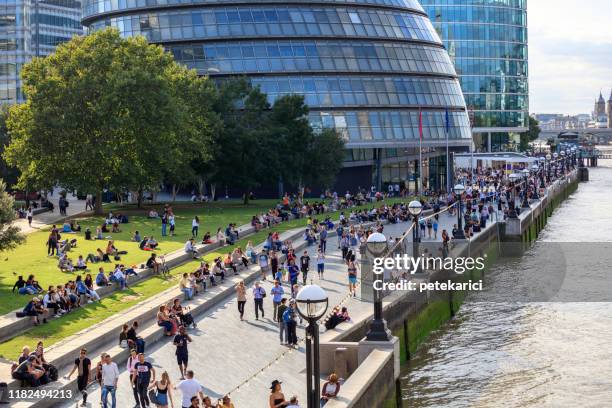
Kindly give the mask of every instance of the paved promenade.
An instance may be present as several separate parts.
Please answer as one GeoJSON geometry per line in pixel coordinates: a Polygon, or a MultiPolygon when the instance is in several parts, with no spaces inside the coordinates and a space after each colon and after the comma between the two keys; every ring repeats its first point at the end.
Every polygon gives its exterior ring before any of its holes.
{"type": "MultiPolygon", "coordinates": [[[[53,196],[48,198],[55,207],[53,212],[47,211],[34,216],[33,219],[32,226],[29,226],[27,219],[17,219],[14,224],[19,227],[24,234],[28,234],[34,232],[44,229],[49,226],[63,221],[66,216],[61,215],[59,211],[59,192],[55,192],[53,196]]],[[[69,204],[67,211],[67,216],[73,216],[81,213],[85,211],[85,200],[79,200],[74,196],[68,193],[67,198],[69,204]]]]}
{"type": "MultiPolygon", "coordinates": [[[[276,378],[283,382],[283,389],[287,398],[295,394],[305,404],[305,366],[304,343],[300,341],[298,349],[292,349],[279,344],[278,327],[272,320],[272,301],[270,295],[264,300],[265,319],[255,320],[251,286],[249,290],[244,322],[239,321],[235,296],[231,296],[205,314],[197,318],[198,329],[188,331],[194,341],[189,346],[190,369],[195,370],[196,378],[206,387],[206,393],[215,399],[230,392],[236,407],[266,407],[269,393],[269,383],[276,378]]],[[[326,270],[324,280],[316,278],[316,246],[310,247],[311,265],[310,281],[323,287],[330,298],[330,309],[335,305],[341,304],[347,306],[352,317],[370,315],[372,304],[348,296],[346,265],[341,262],[336,237],[328,239],[328,250],[326,256],[326,270]]],[[[180,376],[174,355],[175,349],[169,338],[147,348],[147,359],[153,364],[159,375],[166,369],[175,383],[180,376]]],[[[134,401],[125,367],[120,367],[122,372],[117,393],[119,407],[133,406],[134,401]]],[[[409,226],[409,222],[385,226],[385,234],[389,237],[400,237],[409,226]]],[[[442,229],[451,229],[456,217],[441,214],[438,240],[442,229]]],[[[97,406],[100,395],[99,389],[91,388],[89,402],[92,407],[97,406]]],[[[304,325],[299,325],[298,336],[301,340],[304,336],[304,325]]],[[[263,285],[269,293],[272,284],[268,281],[263,285]]],[[[284,288],[288,294],[290,289],[285,283],[284,288]]],[[[180,397],[180,391],[175,397],[175,403],[180,397]]],[[[74,406],[73,402],[64,406],[74,406]]],[[[93,356],[97,362],[98,356],[93,356]]]]}

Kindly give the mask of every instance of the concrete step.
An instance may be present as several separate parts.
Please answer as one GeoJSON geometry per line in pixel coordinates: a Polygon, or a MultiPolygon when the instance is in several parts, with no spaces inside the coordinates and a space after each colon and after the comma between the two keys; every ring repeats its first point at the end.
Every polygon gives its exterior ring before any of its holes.
{"type": "MultiPolygon", "coordinates": [[[[19,318],[15,314],[21,312],[22,308],[0,316],[0,342],[6,341],[21,334],[33,326],[29,317],[19,318]]],[[[161,256],[165,259],[166,265],[170,268],[174,268],[192,260],[191,255],[185,253],[183,248],[161,256]]],[[[128,276],[128,285],[132,285],[149,278],[155,274],[151,268],[136,268],[137,276],[128,276]]],[[[99,287],[95,284],[95,290],[101,298],[120,291],[120,286],[114,282],[111,286],[99,287]]],[[[196,245],[199,255],[202,255],[211,252],[220,247],[219,243],[213,242],[214,243],[204,245],[200,244],[196,245]]],[[[249,236],[255,233],[255,228],[248,223],[238,228],[239,235],[241,238],[249,236]]],[[[29,295],[24,295],[24,303],[32,297],[29,295]]],[[[100,263],[95,265],[114,265],[111,263],[100,263]]]]}
{"type": "MultiPolygon", "coordinates": [[[[148,348],[165,337],[162,328],[157,325],[156,316],[159,306],[170,302],[176,298],[183,298],[183,293],[175,286],[154,297],[138,304],[119,315],[112,317],[73,336],[45,350],[45,357],[48,362],[56,366],[60,373],[60,380],[38,388],[48,390],[71,390],[73,395],[77,395],[76,376],[70,380],[66,380],[62,377],[71,370],[74,360],[82,346],[86,348],[94,366],[97,362],[102,352],[109,353],[117,364],[124,364],[129,355],[129,350],[119,347],[118,340],[122,325],[135,320],[139,322],[140,328],[138,333],[146,342],[148,348]]],[[[190,311],[195,318],[206,312],[223,300],[235,294],[235,285],[242,279],[248,284],[260,278],[260,268],[256,265],[251,265],[248,269],[244,269],[237,275],[227,277],[224,283],[211,288],[187,302],[183,302],[184,306],[190,307],[190,311]]],[[[10,405],[16,407],[51,407],[56,403],[48,399],[44,399],[36,402],[28,402],[24,401],[10,405]]],[[[294,241],[302,236],[304,230],[300,228],[281,234],[281,239],[294,241]]],[[[13,380],[8,383],[9,389],[19,389],[20,385],[18,381],[13,380]]],[[[298,251],[307,246],[306,241],[293,246],[298,251]]],[[[261,249],[264,245],[259,244],[257,249],[261,249]]]]}

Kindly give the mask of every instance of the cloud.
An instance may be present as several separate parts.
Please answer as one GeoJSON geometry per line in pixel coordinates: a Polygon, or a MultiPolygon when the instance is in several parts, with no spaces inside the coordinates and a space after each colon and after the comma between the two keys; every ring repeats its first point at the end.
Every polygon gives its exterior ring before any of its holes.
{"type": "Polygon", "coordinates": [[[608,0],[589,0],[588,2],[575,0],[536,0],[529,3],[528,15],[529,33],[530,106],[531,112],[584,113],[591,111],[596,97],[602,89],[607,100],[612,86],[612,27],[609,23],[609,19],[612,14],[612,3],[608,0]]]}

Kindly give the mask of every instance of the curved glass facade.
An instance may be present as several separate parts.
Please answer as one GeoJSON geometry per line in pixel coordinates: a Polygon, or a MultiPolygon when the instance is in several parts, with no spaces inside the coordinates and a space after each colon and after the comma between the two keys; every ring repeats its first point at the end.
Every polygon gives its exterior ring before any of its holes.
{"type": "Polygon", "coordinates": [[[85,0],[83,23],[93,30],[116,26],[124,36],[143,35],[151,42],[161,44],[181,62],[201,73],[225,78],[234,75],[246,75],[269,96],[270,103],[282,95],[295,93],[304,95],[310,110],[311,123],[317,128],[334,127],[345,137],[348,148],[415,146],[419,143],[419,110],[423,111],[424,145],[446,145],[445,111],[449,111],[449,138],[452,146],[467,146],[472,141],[465,101],[452,63],[429,19],[417,0],[326,0],[311,2],[305,0],[271,1],[264,4],[251,0],[153,0],[85,0]]]}
{"type": "Polygon", "coordinates": [[[435,28],[445,43],[460,79],[468,108],[474,111],[474,127],[479,128],[504,128],[503,132],[528,127],[528,103],[527,0],[421,0],[422,5],[430,17],[435,28]]]}

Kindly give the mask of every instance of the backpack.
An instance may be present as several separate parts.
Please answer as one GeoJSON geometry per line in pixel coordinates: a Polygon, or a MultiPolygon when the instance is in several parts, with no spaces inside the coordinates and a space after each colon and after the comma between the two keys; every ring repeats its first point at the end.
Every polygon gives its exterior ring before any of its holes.
{"type": "Polygon", "coordinates": [[[58,373],[58,368],[53,365],[49,365],[48,371],[47,369],[49,380],[52,381],[57,381],[59,376],[58,373]]]}
{"type": "Polygon", "coordinates": [[[288,323],[292,321],[292,312],[291,308],[287,308],[283,314],[282,318],[285,323],[288,323]]]}

